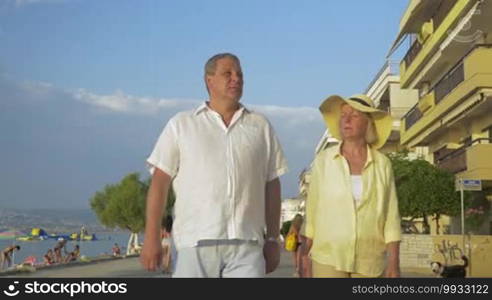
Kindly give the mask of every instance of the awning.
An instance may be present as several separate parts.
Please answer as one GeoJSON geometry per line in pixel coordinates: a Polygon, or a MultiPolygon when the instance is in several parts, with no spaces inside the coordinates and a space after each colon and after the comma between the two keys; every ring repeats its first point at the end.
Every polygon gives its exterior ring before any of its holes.
{"type": "Polygon", "coordinates": [[[405,12],[400,22],[400,30],[387,55],[387,57],[391,56],[398,47],[400,46],[407,34],[414,33],[419,33],[421,28],[423,24],[431,18],[440,5],[443,0],[411,0],[408,7],[405,12]]]}

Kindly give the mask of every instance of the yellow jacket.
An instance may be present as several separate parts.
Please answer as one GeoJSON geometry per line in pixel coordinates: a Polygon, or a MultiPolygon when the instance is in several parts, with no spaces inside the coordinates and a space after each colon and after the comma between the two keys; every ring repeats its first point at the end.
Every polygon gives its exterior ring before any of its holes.
{"type": "Polygon", "coordinates": [[[311,258],[321,264],[331,265],[340,271],[362,274],[368,276],[379,276],[383,273],[385,265],[385,252],[387,243],[401,240],[400,218],[393,173],[390,160],[380,152],[369,147],[367,160],[362,172],[363,190],[362,199],[360,204],[357,208],[352,197],[351,177],[348,162],[340,153],[341,143],[323,151],[317,155],[313,164],[306,205],[306,222],[304,228],[304,235],[314,241],[310,253],[311,258]]]}

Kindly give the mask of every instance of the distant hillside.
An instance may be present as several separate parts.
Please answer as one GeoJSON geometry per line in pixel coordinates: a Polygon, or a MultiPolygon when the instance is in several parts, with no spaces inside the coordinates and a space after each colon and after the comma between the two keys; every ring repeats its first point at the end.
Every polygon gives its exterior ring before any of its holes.
{"type": "Polygon", "coordinates": [[[70,210],[58,209],[16,209],[0,208],[0,230],[20,230],[28,232],[35,227],[39,227],[44,229],[50,233],[63,233],[78,232],[82,226],[85,226],[89,233],[93,232],[110,231],[99,223],[96,216],[91,210],[79,209],[70,210]]]}

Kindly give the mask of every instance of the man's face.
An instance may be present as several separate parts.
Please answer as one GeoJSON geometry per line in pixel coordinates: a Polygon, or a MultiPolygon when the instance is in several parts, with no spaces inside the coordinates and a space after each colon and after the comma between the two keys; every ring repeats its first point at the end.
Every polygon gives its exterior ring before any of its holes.
{"type": "Polygon", "coordinates": [[[350,105],[344,104],[341,109],[340,125],[340,129],[341,133],[343,139],[364,138],[365,136],[368,124],[368,118],[361,112],[351,107],[350,105]]]}
{"type": "Polygon", "coordinates": [[[216,62],[216,67],[215,74],[206,76],[209,91],[211,99],[223,99],[238,102],[242,95],[243,85],[243,74],[240,65],[233,59],[227,57],[221,59],[216,62]]]}

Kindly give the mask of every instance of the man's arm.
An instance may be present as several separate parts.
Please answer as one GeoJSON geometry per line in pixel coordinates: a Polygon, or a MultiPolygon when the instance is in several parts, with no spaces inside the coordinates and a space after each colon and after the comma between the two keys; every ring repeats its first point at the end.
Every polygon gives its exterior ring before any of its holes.
{"type": "Polygon", "coordinates": [[[280,221],[281,199],[281,188],[279,179],[277,178],[266,184],[265,191],[265,207],[266,229],[266,234],[267,240],[265,241],[264,252],[266,267],[266,273],[273,272],[277,267],[280,261],[280,246],[278,242],[270,241],[267,238],[278,238],[280,234],[280,221]]]}
{"type": "Polygon", "coordinates": [[[164,209],[167,199],[168,192],[171,181],[171,177],[160,169],[155,168],[147,197],[146,215],[145,234],[145,238],[143,248],[140,257],[141,263],[146,270],[153,271],[157,270],[161,264],[162,260],[162,250],[160,238],[161,228],[161,221],[164,209]]]}
{"type": "Polygon", "coordinates": [[[278,237],[280,234],[280,222],[281,200],[281,187],[280,182],[278,178],[266,183],[266,196],[265,194],[266,208],[265,206],[267,232],[266,233],[267,237],[278,237]]]}

